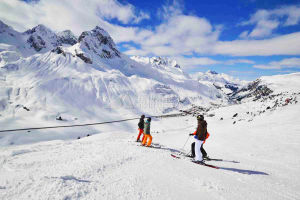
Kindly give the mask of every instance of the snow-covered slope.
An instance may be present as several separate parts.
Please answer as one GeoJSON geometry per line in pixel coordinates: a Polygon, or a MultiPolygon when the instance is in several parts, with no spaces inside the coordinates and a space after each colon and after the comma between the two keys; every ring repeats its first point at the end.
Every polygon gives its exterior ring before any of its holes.
{"type": "Polygon", "coordinates": [[[281,99],[292,98],[299,93],[300,81],[300,73],[293,73],[291,74],[282,75],[268,76],[264,76],[254,81],[249,83],[236,92],[232,93],[231,98],[235,99],[241,102],[250,101],[263,101],[267,99],[277,99],[280,97],[281,99]]]}
{"type": "MultiPolygon", "coordinates": [[[[216,200],[223,199],[238,200],[242,199],[247,200],[257,199],[264,200],[295,200],[300,198],[299,186],[300,161],[298,153],[300,149],[300,127],[298,121],[300,104],[290,104],[277,110],[268,112],[256,117],[251,121],[245,120],[232,125],[232,115],[247,111],[250,107],[245,103],[222,108],[217,110],[214,117],[207,119],[210,136],[203,147],[211,158],[223,159],[223,161],[207,161],[207,163],[219,166],[221,169],[214,169],[194,164],[188,159],[175,159],[169,154],[184,150],[187,154],[190,150],[190,145],[193,139],[187,135],[194,130],[197,122],[194,117],[165,118],[152,121],[152,129],[153,143],[161,145],[161,149],[141,147],[135,141],[138,130],[122,127],[111,126],[102,128],[103,133],[85,137],[79,140],[65,141],[51,141],[28,145],[0,147],[0,199],[99,199],[153,199],[157,200],[164,199],[191,199],[216,200]],[[225,118],[220,121],[220,117],[225,118]]],[[[127,127],[136,126],[137,120],[127,124],[127,127]]]]}
{"type": "Polygon", "coordinates": [[[197,80],[201,83],[211,86],[213,86],[220,90],[224,93],[228,95],[236,91],[247,83],[246,81],[242,81],[236,78],[235,78],[223,73],[219,73],[210,70],[205,73],[201,72],[198,72],[194,74],[191,74],[192,77],[197,80]]]}
{"type": "Polygon", "coordinates": [[[216,88],[202,84],[186,75],[176,64],[155,62],[155,66],[141,64],[120,53],[109,34],[100,27],[96,27],[92,30],[83,32],[79,37],[78,41],[74,44],[75,39],[71,33],[56,34],[45,26],[40,25],[23,33],[19,33],[2,23],[1,36],[1,46],[7,47],[0,50],[1,63],[0,68],[0,122],[3,128],[13,128],[35,126],[45,124],[50,125],[60,123],[79,123],[117,118],[123,118],[125,112],[127,116],[143,113],[154,114],[165,113],[181,109],[192,104],[208,104],[212,102],[226,103],[227,99],[216,88]],[[67,121],[56,122],[58,116],[67,121]],[[19,55],[12,60],[14,54],[19,55]],[[65,41],[61,38],[70,38],[65,41]],[[6,56],[8,52],[10,56],[6,56]]]}

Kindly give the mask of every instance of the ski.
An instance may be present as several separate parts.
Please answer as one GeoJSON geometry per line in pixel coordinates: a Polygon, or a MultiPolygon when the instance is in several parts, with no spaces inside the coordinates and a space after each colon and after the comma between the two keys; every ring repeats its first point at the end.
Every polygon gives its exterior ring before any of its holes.
{"type": "Polygon", "coordinates": [[[149,148],[160,149],[161,149],[161,146],[155,145],[156,146],[152,145],[150,146],[142,145],[137,145],[137,146],[149,148]]]}
{"type": "MultiPolygon", "coordinates": [[[[203,162],[204,163],[198,163],[194,161],[192,161],[193,163],[208,167],[214,168],[215,169],[219,169],[219,167],[213,165],[207,164],[203,162]]],[[[172,157],[177,159],[181,159],[181,157],[174,154],[171,154],[172,157]]]]}
{"type": "Polygon", "coordinates": [[[223,159],[219,159],[209,158],[204,158],[204,160],[209,161],[225,161],[223,159]]]}
{"type": "Polygon", "coordinates": [[[180,159],[180,157],[173,154],[171,154],[171,156],[177,159],[180,159]]]}
{"type": "Polygon", "coordinates": [[[214,165],[207,164],[203,162],[201,163],[197,163],[196,161],[192,161],[193,163],[198,164],[204,166],[210,167],[213,168],[218,169],[220,168],[214,165]]]}
{"type": "Polygon", "coordinates": [[[211,158],[204,158],[205,161],[220,161],[227,162],[236,163],[240,163],[238,161],[230,160],[219,159],[211,158]]]}

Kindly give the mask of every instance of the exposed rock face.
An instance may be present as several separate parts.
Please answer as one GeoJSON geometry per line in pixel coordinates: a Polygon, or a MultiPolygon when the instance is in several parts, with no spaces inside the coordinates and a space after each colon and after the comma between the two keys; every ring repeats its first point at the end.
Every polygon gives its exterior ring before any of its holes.
{"type": "Polygon", "coordinates": [[[66,44],[73,45],[77,43],[78,41],[75,35],[69,30],[66,30],[57,34],[61,43],[66,44]]]}
{"type": "Polygon", "coordinates": [[[58,53],[56,54],[62,54],[63,56],[67,56],[66,55],[63,49],[61,48],[63,47],[58,47],[54,49],[50,52],[58,53]]]}
{"type": "Polygon", "coordinates": [[[83,53],[77,53],[76,56],[82,59],[85,63],[92,64],[92,60],[84,55],[83,53]]]}
{"type": "Polygon", "coordinates": [[[38,35],[35,36],[31,35],[28,39],[27,42],[31,45],[29,46],[33,47],[38,53],[41,49],[46,48],[46,44],[44,40],[38,35]]]}
{"type": "Polygon", "coordinates": [[[225,94],[230,96],[231,94],[235,92],[245,84],[244,82],[234,78],[226,74],[222,73],[218,73],[214,71],[208,70],[207,72],[203,73],[204,72],[199,72],[195,74],[191,75],[192,77],[200,82],[205,82],[203,83],[211,84],[216,88],[221,91],[225,94]]]}
{"type": "Polygon", "coordinates": [[[225,84],[225,88],[227,88],[234,92],[236,92],[239,88],[240,87],[236,84],[232,83],[230,84],[225,84]]]}
{"type": "Polygon", "coordinates": [[[177,68],[181,68],[180,67],[176,62],[175,60],[172,60],[168,58],[158,57],[154,57],[150,58],[150,63],[155,64],[159,66],[169,66],[177,68]]]}
{"type": "Polygon", "coordinates": [[[115,44],[112,39],[107,32],[103,29],[97,26],[91,31],[86,31],[81,34],[78,40],[82,49],[86,49],[94,53],[102,58],[109,58],[120,57],[120,53],[117,49],[115,44]]]}
{"type": "Polygon", "coordinates": [[[258,79],[254,81],[247,86],[232,94],[231,98],[238,100],[236,101],[241,101],[242,99],[247,98],[253,97],[253,99],[254,101],[266,96],[270,95],[273,91],[265,85],[261,84],[261,80],[259,79],[258,79]]]}
{"type": "Polygon", "coordinates": [[[27,41],[31,47],[32,47],[38,52],[44,49],[50,50],[58,46],[61,46],[62,44],[58,36],[52,31],[43,25],[39,25],[35,27],[31,29],[30,29],[23,33],[24,35],[28,35],[29,37],[27,40],[27,41]]]}

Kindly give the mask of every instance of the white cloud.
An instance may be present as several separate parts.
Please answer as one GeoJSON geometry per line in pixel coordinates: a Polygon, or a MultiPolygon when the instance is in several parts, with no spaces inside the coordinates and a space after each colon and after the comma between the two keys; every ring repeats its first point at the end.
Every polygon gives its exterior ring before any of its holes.
{"type": "Polygon", "coordinates": [[[262,20],[258,22],[257,23],[256,27],[251,33],[250,32],[248,36],[254,38],[258,38],[267,36],[271,35],[272,31],[278,27],[279,26],[279,22],[275,20],[262,20]]]}
{"type": "Polygon", "coordinates": [[[101,18],[108,19],[117,19],[123,23],[126,24],[132,22],[137,23],[144,19],[149,19],[150,17],[148,13],[142,12],[136,15],[135,9],[133,5],[129,4],[124,5],[115,0],[103,0],[99,1],[95,1],[94,4],[96,5],[97,9],[97,13],[101,18]]]}
{"type": "Polygon", "coordinates": [[[176,57],[172,58],[175,59],[181,65],[186,67],[190,66],[211,65],[218,64],[222,62],[209,58],[205,57],[190,57],[192,58],[184,57],[176,57]]]}
{"type": "Polygon", "coordinates": [[[300,32],[294,32],[296,33],[287,34],[282,36],[278,36],[270,39],[260,40],[245,40],[223,41],[218,41],[211,52],[212,54],[216,54],[236,56],[259,56],[282,55],[300,55],[300,47],[299,43],[300,39],[300,32]]]}
{"type": "Polygon", "coordinates": [[[285,6],[278,9],[273,10],[273,12],[274,14],[282,17],[287,16],[287,18],[285,22],[284,23],[285,26],[289,26],[298,24],[300,21],[300,7],[299,5],[297,6],[285,6]]]}
{"type": "Polygon", "coordinates": [[[22,31],[33,27],[39,24],[43,24],[56,31],[61,31],[67,29],[74,31],[78,36],[82,31],[93,29],[97,24],[105,24],[105,19],[116,19],[125,24],[132,24],[137,23],[144,19],[149,19],[150,15],[142,11],[138,12],[131,4],[121,4],[115,0],[88,0],[90,1],[80,0],[73,1],[65,0],[42,0],[32,3],[27,3],[17,0],[1,0],[0,5],[0,19],[17,29],[17,30],[22,31]]]}
{"type": "Polygon", "coordinates": [[[249,34],[249,31],[244,31],[238,36],[243,39],[247,39],[249,34]]]}
{"type": "Polygon", "coordinates": [[[232,60],[228,60],[224,62],[224,64],[229,65],[242,64],[240,63],[247,64],[254,64],[255,62],[251,60],[245,59],[230,59],[232,60]]]}
{"type": "Polygon", "coordinates": [[[300,58],[294,57],[295,58],[290,58],[284,59],[280,61],[274,61],[269,63],[265,65],[256,65],[252,66],[255,68],[264,69],[275,69],[292,68],[300,68],[300,58]]]}
{"type": "Polygon", "coordinates": [[[207,57],[188,57],[179,56],[175,57],[170,57],[175,60],[176,60],[179,65],[185,70],[187,70],[187,71],[194,68],[218,64],[222,63],[221,62],[207,57]]]}
{"type": "Polygon", "coordinates": [[[207,52],[207,48],[213,45],[217,40],[219,36],[220,31],[213,28],[213,27],[206,19],[197,17],[196,16],[178,15],[170,18],[166,21],[160,25],[156,27],[154,31],[146,37],[143,40],[140,44],[142,52],[148,52],[148,54],[152,54],[164,56],[189,55],[194,52],[199,53],[203,53],[207,52]]]}
{"type": "Polygon", "coordinates": [[[261,38],[270,36],[273,32],[276,29],[281,26],[289,26],[298,24],[300,20],[300,6],[296,6],[295,5],[291,6],[283,6],[279,8],[271,10],[259,10],[251,16],[249,20],[243,22],[239,25],[255,25],[254,29],[251,31],[245,31],[239,36],[242,38],[261,38]]]}
{"type": "Polygon", "coordinates": [[[263,69],[281,69],[281,67],[280,66],[270,65],[253,65],[254,68],[263,69]]]}
{"type": "MultiPolygon", "coordinates": [[[[168,17],[163,19],[160,25],[148,29],[143,27],[129,25],[135,23],[143,19],[147,19],[150,16],[142,11],[137,11],[133,5],[127,4],[122,4],[115,0],[91,0],[87,1],[83,0],[70,1],[66,0],[42,0],[36,3],[29,4],[22,1],[14,0],[1,0],[0,5],[0,19],[22,32],[39,24],[43,24],[55,31],[61,31],[67,29],[72,30],[76,35],[80,35],[82,31],[90,30],[99,25],[109,32],[116,43],[129,42],[125,53],[129,55],[153,55],[179,57],[196,55],[195,57],[206,55],[254,56],[283,55],[300,55],[300,32],[293,33],[262,40],[249,40],[248,35],[266,35],[270,34],[269,30],[274,29],[277,25],[276,21],[270,15],[270,11],[259,11],[248,21],[242,24],[253,23],[258,24],[261,28],[251,32],[247,31],[241,34],[241,37],[248,38],[243,40],[223,41],[219,41],[219,36],[222,30],[222,25],[213,26],[207,19],[191,15],[184,15],[182,11],[183,6],[179,1],[175,1],[171,4],[163,7],[161,14],[168,17]],[[110,23],[105,19],[116,19],[123,23],[130,23],[125,26],[110,23]],[[259,25],[259,19],[263,19],[259,25]]],[[[297,12],[298,7],[292,6],[271,11],[278,16],[285,16],[285,24],[292,24],[300,22],[297,12]],[[288,9],[292,14],[286,15],[288,9]]],[[[205,63],[204,60],[200,60],[194,59],[200,63],[205,63]]],[[[228,61],[227,64],[233,63],[238,61],[228,61]]]]}
{"type": "Polygon", "coordinates": [[[162,6],[162,8],[158,10],[158,17],[159,17],[165,20],[169,18],[174,16],[181,15],[183,14],[184,4],[182,1],[174,0],[172,2],[168,1],[167,2],[166,4],[162,6]]]}

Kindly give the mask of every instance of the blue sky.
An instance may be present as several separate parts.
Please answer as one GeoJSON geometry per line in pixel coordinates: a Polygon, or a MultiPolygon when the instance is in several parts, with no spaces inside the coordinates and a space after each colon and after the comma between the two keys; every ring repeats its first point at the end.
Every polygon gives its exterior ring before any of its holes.
{"type": "Polygon", "coordinates": [[[61,0],[38,0],[34,1],[2,0],[0,4],[0,19],[20,32],[42,23],[55,31],[70,29],[78,36],[82,31],[93,29],[97,24],[107,30],[119,47],[122,52],[128,55],[153,56],[165,56],[173,58],[189,73],[202,72],[209,70],[226,73],[237,77],[241,79],[252,80],[264,75],[282,74],[300,71],[300,0],[205,0],[169,0],[165,1],[159,0],[146,1],[136,0],[119,1],[115,0],[79,0],[75,1],[61,0]]]}

